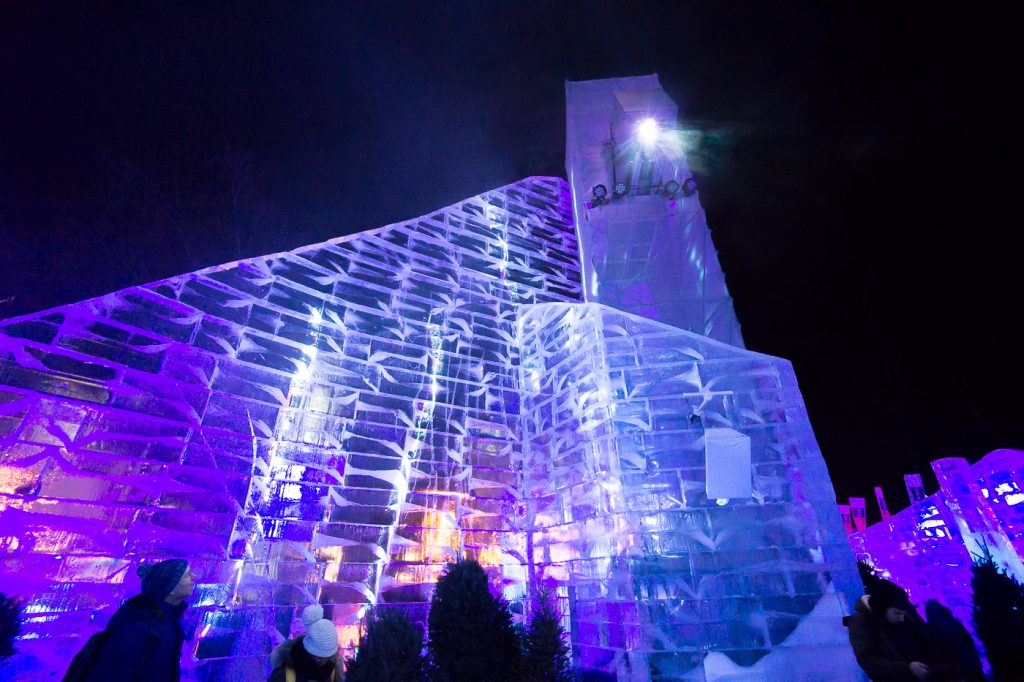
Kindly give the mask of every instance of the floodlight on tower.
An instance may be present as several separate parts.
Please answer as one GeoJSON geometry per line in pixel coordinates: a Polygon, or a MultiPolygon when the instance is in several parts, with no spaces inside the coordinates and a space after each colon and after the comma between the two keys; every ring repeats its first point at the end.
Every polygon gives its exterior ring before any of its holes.
{"type": "Polygon", "coordinates": [[[637,138],[643,146],[648,148],[654,146],[658,140],[659,128],[657,121],[653,118],[649,117],[640,121],[636,128],[637,138]]]}

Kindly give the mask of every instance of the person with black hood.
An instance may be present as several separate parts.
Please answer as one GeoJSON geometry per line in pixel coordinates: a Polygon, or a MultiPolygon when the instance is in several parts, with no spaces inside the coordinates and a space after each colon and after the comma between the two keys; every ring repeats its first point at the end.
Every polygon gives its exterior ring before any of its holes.
{"type": "Polygon", "coordinates": [[[339,646],[337,630],[331,621],[324,619],[324,612],[322,606],[315,604],[304,608],[302,619],[307,634],[287,640],[276,647],[271,654],[270,661],[272,670],[268,682],[343,682],[344,677],[342,665],[339,654],[339,646]]]}
{"type": "Polygon", "coordinates": [[[180,659],[184,636],[180,623],[181,615],[188,606],[183,600],[192,594],[193,576],[186,561],[175,559],[138,566],[137,573],[141,579],[142,592],[125,602],[113,615],[106,628],[109,635],[99,651],[90,672],[85,678],[89,682],[180,682],[180,659]]]}
{"type": "Polygon", "coordinates": [[[925,604],[925,613],[928,624],[936,634],[951,658],[972,672],[977,679],[983,679],[983,667],[974,640],[969,632],[961,622],[957,620],[949,608],[933,599],[929,599],[925,604]]]}
{"type": "Polygon", "coordinates": [[[888,580],[880,580],[872,584],[869,592],[856,603],[854,615],[848,619],[849,636],[858,664],[874,682],[912,682],[916,680],[944,681],[975,680],[974,673],[950,661],[934,632],[918,615],[904,590],[888,580]]]}

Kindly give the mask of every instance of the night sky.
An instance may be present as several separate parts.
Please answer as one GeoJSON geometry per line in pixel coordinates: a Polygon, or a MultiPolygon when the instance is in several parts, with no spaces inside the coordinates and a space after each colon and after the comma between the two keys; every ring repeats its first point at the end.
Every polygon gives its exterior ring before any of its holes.
{"type": "Polygon", "coordinates": [[[791,359],[839,497],[863,495],[873,522],[872,485],[883,484],[892,510],[907,505],[901,474],[920,471],[933,491],[928,462],[949,455],[974,460],[996,447],[1024,447],[1024,378],[1020,318],[1021,139],[1024,57],[1012,4],[725,2],[704,3],[498,2],[466,1],[440,3],[94,3],[4,2],[0,12],[0,318],[17,316],[219,263],[276,252],[403,220],[530,175],[564,176],[564,81],[657,73],[698,142],[690,158],[748,348],[791,359]]]}

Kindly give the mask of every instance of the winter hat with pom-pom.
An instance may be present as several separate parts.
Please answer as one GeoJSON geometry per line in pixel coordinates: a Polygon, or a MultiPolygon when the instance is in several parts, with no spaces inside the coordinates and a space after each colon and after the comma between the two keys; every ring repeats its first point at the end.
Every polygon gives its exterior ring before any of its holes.
{"type": "Polygon", "coordinates": [[[333,624],[329,620],[319,619],[307,626],[307,633],[302,640],[302,646],[312,656],[327,658],[334,656],[337,652],[339,647],[337,631],[333,624]]]}
{"type": "Polygon", "coordinates": [[[303,611],[301,618],[305,629],[308,631],[309,627],[316,621],[323,619],[324,615],[323,607],[317,603],[306,607],[303,611]]]}

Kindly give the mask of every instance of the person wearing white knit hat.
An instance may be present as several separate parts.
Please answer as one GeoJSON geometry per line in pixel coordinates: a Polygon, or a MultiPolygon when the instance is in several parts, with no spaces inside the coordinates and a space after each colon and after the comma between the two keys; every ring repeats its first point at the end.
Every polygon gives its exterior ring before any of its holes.
{"type": "Polygon", "coordinates": [[[268,682],[342,682],[343,676],[342,667],[338,653],[339,647],[337,631],[332,622],[323,618],[323,608],[318,604],[305,607],[301,618],[307,634],[288,640],[277,647],[271,655],[271,663],[272,671],[268,682]]]}
{"type": "Polygon", "coordinates": [[[305,629],[308,631],[309,627],[315,622],[324,618],[324,614],[323,607],[317,603],[306,607],[303,611],[301,618],[305,629]]]}

